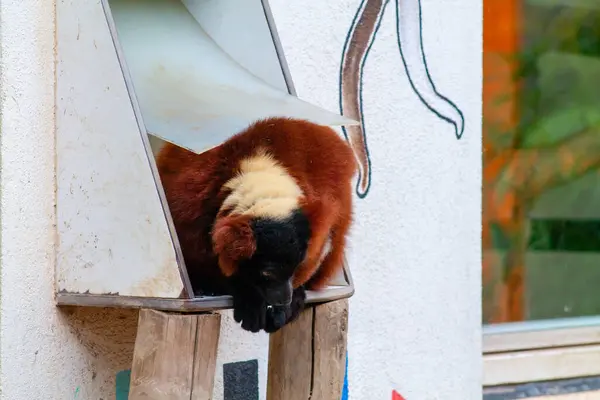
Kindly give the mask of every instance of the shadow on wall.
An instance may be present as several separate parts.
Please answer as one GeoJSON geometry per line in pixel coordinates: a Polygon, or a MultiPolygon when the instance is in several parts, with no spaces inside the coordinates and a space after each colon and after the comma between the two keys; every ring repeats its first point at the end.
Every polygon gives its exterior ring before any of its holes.
{"type": "MultiPolygon", "coordinates": [[[[368,148],[362,97],[363,77],[363,70],[371,48],[374,42],[387,6],[390,0],[362,0],[355,14],[344,45],[340,70],[339,103],[341,113],[360,122],[360,125],[343,127],[343,131],[359,162],[359,177],[355,191],[360,199],[366,197],[371,186],[371,161],[368,148]]],[[[394,0],[396,11],[396,26],[398,49],[411,87],[421,102],[439,118],[453,125],[457,139],[462,137],[465,122],[462,111],[449,99],[437,91],[428,68],[422,38],[422,19],[421,0],[394,0]]]]}
{"type": "Polygon", "coordinates": [[[130,365],[133,355],[133,348],[137,331],[138,311],[134,309],[104,308],[93,308],[61,306],[59,310],[62,319],[76,337],[83,348],[96,358],[102,355],[107,355],[119,361],[123,361],[130,365]]]}
{"type": "MultiPolygon", "coordinates": [[[[79,386],[73,388],[74,399],[85,399],[94,397],[101,393],[110,393],[114,372],[127,368],[131,365],[137,328],[138,310],[128,309],[72,307],[63,306],[57,309],[61,321],[60,328],[65,327],[69,331],[71,336],[69,340],[77,357],[85,360],[85,367],[80,369],[71,365],[65,365],[66,370],[70,367],[72,372],[77,374],[79,386]]],[[[42,358],[47,357],[46,349],[42,347],[33,356],[42,358]]]]}

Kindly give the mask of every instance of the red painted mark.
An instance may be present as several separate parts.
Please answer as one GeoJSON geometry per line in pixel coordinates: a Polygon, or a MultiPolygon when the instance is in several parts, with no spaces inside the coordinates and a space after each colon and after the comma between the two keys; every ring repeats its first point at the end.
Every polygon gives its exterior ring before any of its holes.
{"type": "Polygon", "coordinates": [[[397,391],[393,390],[392,393],[392,400],[405,400],[403,396],[400,395],[397,391]]]}

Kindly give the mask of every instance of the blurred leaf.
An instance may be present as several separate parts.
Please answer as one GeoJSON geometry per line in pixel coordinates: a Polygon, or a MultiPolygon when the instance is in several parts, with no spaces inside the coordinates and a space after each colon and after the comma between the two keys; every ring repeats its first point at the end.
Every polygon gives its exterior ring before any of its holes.
{"type": "Polygon", "coordinates": [[[490,222],[489,227],[491,232],[492,238],[492,248],[498,250],[506,250],[510,248],[511,241],[508,235],[504,231],[502,227],[499,223],[490,222]]]}
{"type": "Polygon", "coordinates": [[[529,248],[533,250],[546,249],[550,248],[551,242],[551,228],[545,225],[546,224],[534,223],[537,221],[532,221],[530,234],[529,241],[529,248]]]}
{"type": "Polygon", "coordinates": [[[600,109],[589,107],[572,107],[574,108],[559,111],[541,119],[523,136],[522,148],[531,148],[551,146],[567,139],[573,135],[590,128],[595,127],[600,127],[600,109]]]}

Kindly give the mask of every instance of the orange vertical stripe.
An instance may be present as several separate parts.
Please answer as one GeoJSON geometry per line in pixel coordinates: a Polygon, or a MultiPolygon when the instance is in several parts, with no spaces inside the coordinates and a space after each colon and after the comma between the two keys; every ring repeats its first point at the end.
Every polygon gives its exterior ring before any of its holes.
{"type": "MultiPolygon", "coordinates": [[[[492,248],[491,223],[495,223],[504,231],[510,234],[519,229],[521,222],[514,211],[518,205],[518,196],[515,192],[494,193],[494,184],[514,157],[514,150],[511,146],[514,132],[518,122],[518,83],[514,75],[517,66],[515,56],[519,52],[522,29],[521,0],[484,0],[483,43],[483,149],[483,221],[482,238],[484,250],[492,248]]],[[[501,287],[494,287],[494,309],[493,322],[501,322],[524,319],[523,284],[523,265],[519,265],[511,270],[511,274],[501,287]]],[[[487,259],[482,259],[484,285],[490,283],[494,259],[487,259]]]]}

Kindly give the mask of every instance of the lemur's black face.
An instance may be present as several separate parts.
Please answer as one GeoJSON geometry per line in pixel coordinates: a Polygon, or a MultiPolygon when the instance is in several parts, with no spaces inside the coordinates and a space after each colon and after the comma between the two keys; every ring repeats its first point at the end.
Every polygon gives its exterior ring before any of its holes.
{"type": "Polygon", "coordinates": [[[310,228],[308,220],[302,211],[298,210],[285,220],[279,220],[263,218],[252,220],[251,225],[256,243],[256,250],[251,258],[240,263],[237,273],[249,284],[255,287],[268,305],[275,306],[285,306],[291,304],[293,291],[292,280],[295,270],[304,259],[306,252],[310,235],[310,228]]]}

